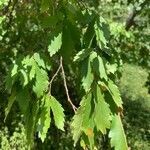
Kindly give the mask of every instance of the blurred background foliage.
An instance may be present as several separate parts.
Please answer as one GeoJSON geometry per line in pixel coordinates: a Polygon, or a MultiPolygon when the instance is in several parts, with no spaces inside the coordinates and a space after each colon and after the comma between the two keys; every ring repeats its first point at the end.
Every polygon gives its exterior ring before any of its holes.
{"type": "MultiPolygon", "coordinates": [[[[121,58],[122,67],[120,71],[121,77],[118,81],[118,83],[124,103],[124,112],[123,121],[128,142],[130,148],[134,150],[150,150],[150,95],[148,92],[148,87],[150,87],[150,80],[149,76],[150,64],[150,5],[149,0],[83,0],[87,6],[91,8],[98,7],[100,11],[99,12],[109,23],[112,34],[111,42],[112,44],[112,50],[116,51],[116,57],[121,58]]],[[[4,16],[0,14],[0,49],[3,53],[0,54],[0,78],[1,76],[0,85],[0,120],[5,120],[4,119],[4,109],[7,103],[7,94],[4,87],[4,81],[10,60],[7,58],[11,58],[18,49],[9,50],[13,48],[16,41],[15,28],[10,28],[10,20],[6,20],[9,22],[3,22],[4,16]],[[6,36],[8,38],[2,38],[2,36],[6,36]],[[7,48],[7,52],[3,50],[7,48]]],[[[0,121],[0,149],[5,150],[24,150],[28,148],[26,146],[27,142],[25,136],[24,126],[23,126],[17,105],[11,111],[11,116],[8,116],[6,123],[0,121]],[[18,114],[16,117],[16,111],[18,114]]],[[[71,150],[75,149],[80,150],[78,144],[76,148],[72,147],[73,143],[70,132],[69,123],[65,124],[65,132],[58,131],[53,125],[49,132],[47,140],[43,143],[35,137],[35,149],[44,150],[46,149],[71,150]]],[[[20,34],[20,45],[16,45],[20,48],[27,47],[29,39],[31,44],[27,51],[36,47],[43,47],[46,41],[38,42],[44,44],[41,45],[32,41],[36,37],[37,41],[41,41],[44,32],[35,32],[38,30],[35,22],[38,21],[32,16],[35,12],[34,8],[23,6],[24,10],[20,11],[21,18],[16,18],[21,23],[26,22],[26,15],[30,21],[24,28],[24,32],[20,34]],[[27,9],[27,14],[23,11],[27,9]],[[22,38],[26,39],[26,43],[22,38]]],[[[103,149],[106,150],[107,140],[104,140],[104,136],[97,140],[100,144],[99,149],[103,149]]],[[[0,0],[0,9],[3,10],[8,4],[8,0],[0,0]]],[[[73,85],[68,85],[71,90],[71,97],[78,97],[78,93],[74,92],[73,85]]],[[[61,84],[57,88],[57,82],[59,82],[59,78],[56,79],[57,90],[58,94],[63,88],[61,84]]],[[[67,81],[73,81],[74,75],[68,77],[67,81]]],[[[70,118],[70,114],[74,112],[70,111],[66,112],[68,118],[70,118]]],[[[64,99],[64,95],[59,95],[59,99],[64,99]]],[[[64,106],[68,107],[65,103],[64,106]]],[[[8,14],[13,16],[14,14],[8,14]]]]}

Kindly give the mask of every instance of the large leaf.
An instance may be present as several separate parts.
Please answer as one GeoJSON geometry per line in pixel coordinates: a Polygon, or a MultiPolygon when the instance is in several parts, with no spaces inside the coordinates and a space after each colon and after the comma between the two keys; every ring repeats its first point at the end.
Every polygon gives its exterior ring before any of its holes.
{"type": "Polygon", "coordinates": [[[110,139],[111,137],[111,146],[115,148],[115,150],[128,150],[127,142],[126,139],[122,124],[121,120],[119,115],[114,115],[116,116],[113,116],[111,128],[109,134],[110,139]]]}
{"type": "Polygon", "coordinates": [[[50,96],[49,99],[50,103],[50,107],[51,107],[54,118],[55,124],[56,125],[58,129],[64,130],[64,123],[65,119],[64,110],[59,102],[52,96],[50,96]]]}
{"type": "Polygon", "coordinates": [[[59,52],[57,51],[61,48],[62,44],[62,32],[59,32],[61,33],[57,33],[59,34],[55,36],[54,37],[51,41],[50,45],[48,46],[48,50],[50,54],[50,56],[52,56],[57,52],[59,52]]]}

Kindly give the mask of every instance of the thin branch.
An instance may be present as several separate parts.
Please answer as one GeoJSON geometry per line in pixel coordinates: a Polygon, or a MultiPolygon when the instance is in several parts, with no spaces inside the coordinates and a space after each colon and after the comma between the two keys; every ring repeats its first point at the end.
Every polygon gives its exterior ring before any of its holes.
{"type": "Polygon", "coordinates": [[[61,58],[60,60],[60,64],[57,70],[53,76],[49,83],[49,93],[51,96],[51,88],[53,80],[55,79],[59,72],[61,68],[61,58]]]}
{"type": "Polygon", "coordinates": [[[67,99],[70,104],[72,107],[74,111],[75,113],[77,108],[76,107],[72,102],[70,98],[67,85],[66,80],[66,78],[64,70],[62,60],[62,56],[61,59],[61,65],[62,75],[64,83],[65,91],[66,91],[67,99]]]}

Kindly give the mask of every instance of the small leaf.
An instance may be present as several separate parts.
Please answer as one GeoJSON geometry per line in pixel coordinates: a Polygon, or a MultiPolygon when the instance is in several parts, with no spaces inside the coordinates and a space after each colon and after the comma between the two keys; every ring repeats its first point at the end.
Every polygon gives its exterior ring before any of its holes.
{"type": "Polygon", "coordinates": [[[113,99],[117,106],[122,108],[122,103],[123,103],[121,99],[120,93],[118,87],[114,84],[112,80],[109,80],[108,83],[108,85],[110,93],[111,94],[113,99]]]}
{"type": "Polygon", "coordinates": [[[74,58],[73,60],[74,62],[78,62],[82,61],[90,55],[90,52],[94,49],[90,48],[86,48],[88,49],[84,49],[78,52],[74,58]]]}
{"type": "Polygon", "coordinates": [[[45,70],[41,69],[38,67],[36,67],[36,77],[35,86],[34,84],[33,89],[36,94],[38,98],[42,96],[43,96],[43,92],[47,90],[48,86],[48,79],[47,72],[45,70]]]}
{"type": "Polygon", "coordinates": [[[111,147],[114,147],[115,149],[116,150],[128,150],[127,142],[126,139],[124,131],[121,120],[119,115],[114,115],[116,116],[113,116],[111,128],[109,134],[110,139],[111,137],[111,147]]]}
{"type": "Polygon", "coordinates": [[[94,28],[95,26],[95,30],[96,38],[97,42],[100,49],[107,48],[107,41],[101,28],[100,27],[99,22],[96,22],[94,28]]]}
{"type": "Polygon", "coordinates": [[[28,83],[28,77],[27,72],[23,69],[20,70],[21,74],[20,79],[22,84],[24,85],[22,86],[26,86],[28,83]]]}
{"type": "Polygon", "coordinates": [[[17,74],[18,70],[18,65],[16,64],[15,63],[11,71],[11,77],[12,77],[17,74]]]}
{"type": "Polygon", "coordinates": [[[40,57],[39,53],[34,53],[34,58],[36,62],[38,65],[39,66],[45,68],[45,64],[43,59],[40,57]]]}
{"type": "Polygon", "coordinates": [[[100,56],[96,55],[98,56],[94,58],[92,64],[93,71],[97,74],[97,77],[98,75],[101,79],[105,79],[107,82],[108,78],[106,72],[106,71],[103,60],[100,56]]]}
{"type": "Polygon", "coordinates": [[[58,129],[64,130],[64,121],[65,115],[64,114],[64,110],[59,102],[52,96],[51,95],[49,101],[50,99],[50,105],[53,113],[55,124],[56,125],[58,129]]]}
{"type": "Polygon", "coordinates": [[[51,42],[49,46],[48,45],[48,50],[50,54],[51,58],[56,52],[59,52],[57,51],[61,48],[62,44],[62,32],[60,32],[57,36],[56,35],[52,41],[51,39],[51,42]]]}
{"type": "Polygon", "coordinates": [[[83,75],[82,81],[82,85],[85,91],[88,92],[90,90],[91,86],[92,82],[93,84],[94,76],[92,72],[91,63],[92,59],[91,61],[92,58],[90,57],[88,58],[84,61],[83,62],[82,66],[83,64],[82,69],[82,77],[83,75]]]}

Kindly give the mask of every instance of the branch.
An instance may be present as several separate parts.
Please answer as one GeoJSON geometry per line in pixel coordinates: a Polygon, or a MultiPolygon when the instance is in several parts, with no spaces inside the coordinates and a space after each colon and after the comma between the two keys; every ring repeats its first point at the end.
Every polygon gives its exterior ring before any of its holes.
{"type": "Polygon", "coordinates": [[[61,58],[60,60],[60,64],[56,72],[53,76],[49,83],[49,93],[51,96],[51,88],[53,80],[55,79],[59,72],[61,68],[61,58]]]}
{"type": "Polygon", "coordinates": [[[66,80],[66,78],[64,70],[62,60],[62,56],[61,59],[61,65],[62,75],[64,83],[65,91],[66,91],[67,99],[70,104],[72,107],[74,111],[75,113],[77,108],[76,107],[72,102],[70,98],[67,85],[66,80]]]}
{"type": "Polygon", "coordinates": [[[139,10],[138,10],[134,7],[130,12],[126,20],[126,23],[125,28],[127,31],[135,24],[134,19],[140,12],[145,6],[147,3],[148,5],[148,2],[150,1],[146,0],[144,2],[140,4],[141,9],[139,10]]]}

